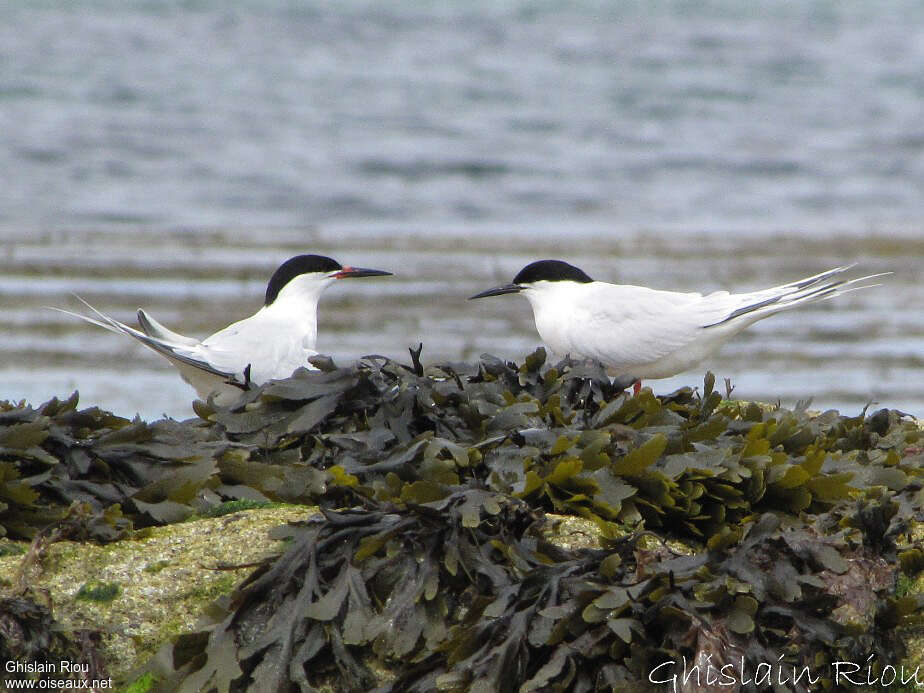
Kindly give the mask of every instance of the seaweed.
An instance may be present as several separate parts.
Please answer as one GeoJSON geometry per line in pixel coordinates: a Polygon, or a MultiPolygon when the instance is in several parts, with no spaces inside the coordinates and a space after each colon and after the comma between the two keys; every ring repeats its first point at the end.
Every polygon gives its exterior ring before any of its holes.
{"type": "MultiPolygon", "coordinates": [[[[27,594],[0,595],[0,657],[6,664],[4,672],[4,682],[8,685],[18,684],[25,689],[42,683],[43,674],[51,672],[58,681],[81,682],[85,684],[106,679],[106,671],[99,654],[102,633],[87,629],[76,629],[65,631],[53,618],[51,605],[42,602],[27,594]],[[64,662],[71,663],[71,673],[59,671],[56,666],[64,662]]],[[[79,688],[79,683],[71,687],[79,688]]]]}
{"type": "Polygon", "coordinates": [[[709,660],[713,666],[778,662],[794,669],[810,667],[827,685],[838,685],[820,662],[897,660],[904,653],[898,627],[920,628],[921,597],[894,595],[898,576],[921,570],[924,552],[909,530],[924,519],[924,433],[912,418],[891,409],[850,417],[831,411],[812,415],[803,403],[791,410],[722,398],[709,373],[701,386],[656,396],[647,387],[634,397],[609,380],[601,364],[567,359],[551,365],[541,348],[518,365],[485,354],[476,362],[423,365],[413,350],[411,367],[375,355],[341,368],[326,358],[284,380],[250,388],[231,407],[198,401],[191,421],[134,422],[92,409],[76,411],[76,396],[38,407],[8,405],[0,415],[0,519],[10,536],[33,536],[83,505],[71,532],[83,540],[111,541],[135,526],[174,522],[236,505],[281,502],[320,505],[323,516],[285,530],[291,539],[283,555],[267,559],[231,598],[210,610],[211,622],[167,645],[154,666],[161,690],[499,690],[600,690],[645,683],[659,663],[709,660]],[[566,548],[551,541],[552,514],[585,518],[599,529],[599,549],[566,548]]]}
{"type": "MultiPolygon", "coordinates": [[[[542,538],[543,515],[521,500],[480,489],[460,489],[437,501],[361,511],[325,512],[323,518],[292,529],[293,544],[283,556],[265,564],[239,588],[213,625],[191,644],[191,637],[171,649],[176,669],[160,672],[165,690],[315,690],[327,683],[337,690],[418,691],[607,690],[622,683],[646,681],[659,662],[677,661],[685,651],[692,661],[710,655],[716,669],[741,658],[753,668],[768,660],[797,669],[815,667],[816,661],[863,661],[871,651],[888,661],[902,648],[893,626],[921,607],[920,601],[888,597],[898,569],[858,546],[820,537],[809,528],[792,530],[774,513],[765,513],[744,524],[740,540],[688,556],[645,546],[643,531],[609,542],[605,549],[566,551],[542,538]],[[870,605],[870,622],[890,619],[888,629],[873,631],[837,620],[839,602],[870,605]],[[370,656],[390,672],[386,683],[366,659],[370,656]]],[[[819,671],[817,679],[830,686],[831,672],[819,671]]]]}

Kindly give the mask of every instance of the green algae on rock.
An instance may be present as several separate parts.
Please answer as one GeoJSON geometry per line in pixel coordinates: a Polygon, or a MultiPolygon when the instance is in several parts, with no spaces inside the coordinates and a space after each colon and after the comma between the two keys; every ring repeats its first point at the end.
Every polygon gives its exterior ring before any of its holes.
{"type": "MultiPolygon", "coordinates": [[[[47,546],[38,566],[30,575],[27,592],[14,598],[31,601],[47,611],[48,647],[33,654],[35,661],[54,661],[63,652],[77,660],[85,638],[81,633],[95,633],[99,639],[91,652],[105,663],[108,674],[117,682],[153,655],[165,641],[193,630],[202,613],[213,600],[232,591],[267,554],[279,552],[280,543],[267,535],[271,527],[310,516],[312,508],[290,506],[267,509],[254,509],[213,519],[207,518],[144,530],[124,539],[101,546],[90,542],[60,541],[47,546]],[[119,585],[119,595],[104,604],[78,598],[80,585],[95,580],[119,585]]],[[[11,583],[22,562],[22,556],[0,557],[0,577],[11,583]]],[[[0,620],[4,619],[5,607],[0,602],[0,620]]],[[[32,632],[42,633],[37,624],[32,632]]]]}

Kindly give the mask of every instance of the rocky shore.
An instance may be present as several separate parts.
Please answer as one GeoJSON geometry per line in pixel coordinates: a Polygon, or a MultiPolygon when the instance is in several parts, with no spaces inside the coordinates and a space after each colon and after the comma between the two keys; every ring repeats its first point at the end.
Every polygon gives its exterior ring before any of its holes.
{"type": "Polygon", "coordinates": [[[565,361],[551,366],[540,349],[517,365],[486,356],[476,363],[423,366],[414,355],[409,366],[373,356],[341,369],[330,362],[247,392],[232,408],[199,402],[194,420],[145,422],[78,405],[77,396],[36,406],[0,403],[0,569],[0,659],[20,665],[6,675],[35,680],[51,675],[36,665],[55,661],[74,665],[55,677],[109,683],[121,690],[559,690],[662,689],[688,673],[686,690],[758,690],[770,674],[783,690],[800,690],[806,679],[848,690],[861,676],[914,691],[913,672],[923,684],[924,434],[915,418],[888,409],[853,417],[737,401],[718,392],[709,373],[702,386],[656,396],[647,388],[635,396],[615,389],[597,364],[565,361]]]}

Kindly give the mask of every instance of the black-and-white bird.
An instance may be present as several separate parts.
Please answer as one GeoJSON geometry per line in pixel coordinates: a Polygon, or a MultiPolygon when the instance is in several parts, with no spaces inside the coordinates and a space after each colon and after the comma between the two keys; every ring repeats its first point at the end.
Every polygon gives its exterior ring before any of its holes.
{"type": "Polygon", "coordinates": [[[213,394],[218,404],[233,404],[249,382],[260,384],[268,380],[289,377],[297,367],[309,367],[308,358],[317,354],[317,305],[323,291],[339,279],[392,275],[387,271],[345,266],[328,257],[317,255],[298,255],[284,262],[272,275],[266,289],[264,305],[253,315],[230,325],[201,341],[169,330],[140,308],[137,313],[140,330],[128,326],[102,313],[78,297],[96,316],[92,317],[58,308],[54,309],[111,331],[131,337],[167,358],[203,400],[213,394]]]}
{"type": "Polygon", "coordinates": [[[856,284],[884,275],[878,274],[848,280],[841,276],[855,265],[838,267],[820,274],[768,289],[738,294],[721,291],[706,294],[665,291],[630,285],[618,285],[594,280],[579,268],[559,260],[541,260],[525,266],[510,283],[479,293],[471,299],[521,292],[532,305],[536,327],[543,341],[555,352],[577,358],[593,358],[603,363],[612,376],[634,378],[637,393],[640,380],[672,377],[695,366],[719,349],[725,342],[750,325],[773,314],[810,302],[827,299],[845,292],[876,285],[856,284]]]}

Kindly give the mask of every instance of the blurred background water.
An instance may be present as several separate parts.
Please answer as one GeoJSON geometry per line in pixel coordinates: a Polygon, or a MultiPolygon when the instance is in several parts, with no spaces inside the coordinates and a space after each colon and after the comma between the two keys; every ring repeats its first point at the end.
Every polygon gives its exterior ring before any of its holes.
{"type": "Polygon", "coordinates": [[[256,0],[84,0],[79,3],[0,3],[0,399],[41,401],[79,389],[82,402],[148,418],[191,415],[192,392],[163,360],[130,342],[43,308],[77,306],[71,292],[129,322],[140,305],[173,329],[202,337],[258,309],[268,275],[283,259],[301,252],[322,252],[347,263],[393,270],[396,277],[340,283],[322,299],[320,347],[341,363],[369,352],[407,359],[407,347],[424,342],[423,361],[471,359],[486,351],[518,360],[539,343],[527,301],[515,297],[467,303],[464,297],[511,278],[528,261],[549,256],[569,260],[600,279],[680,290],[756,289],[859,260],[863,272],[893,271],[883,286],[766,320],[741,335],[700,370],[653,384],[657,393],[701,381],[705,367],[733,380],[736,396],[792,402],[812,396],[817,407],[856,412],[870,401],[924,415],[924,232],[924,5],[914,0],[781,3],[748,0],[611,2],[411,2],[256,0]]]}

